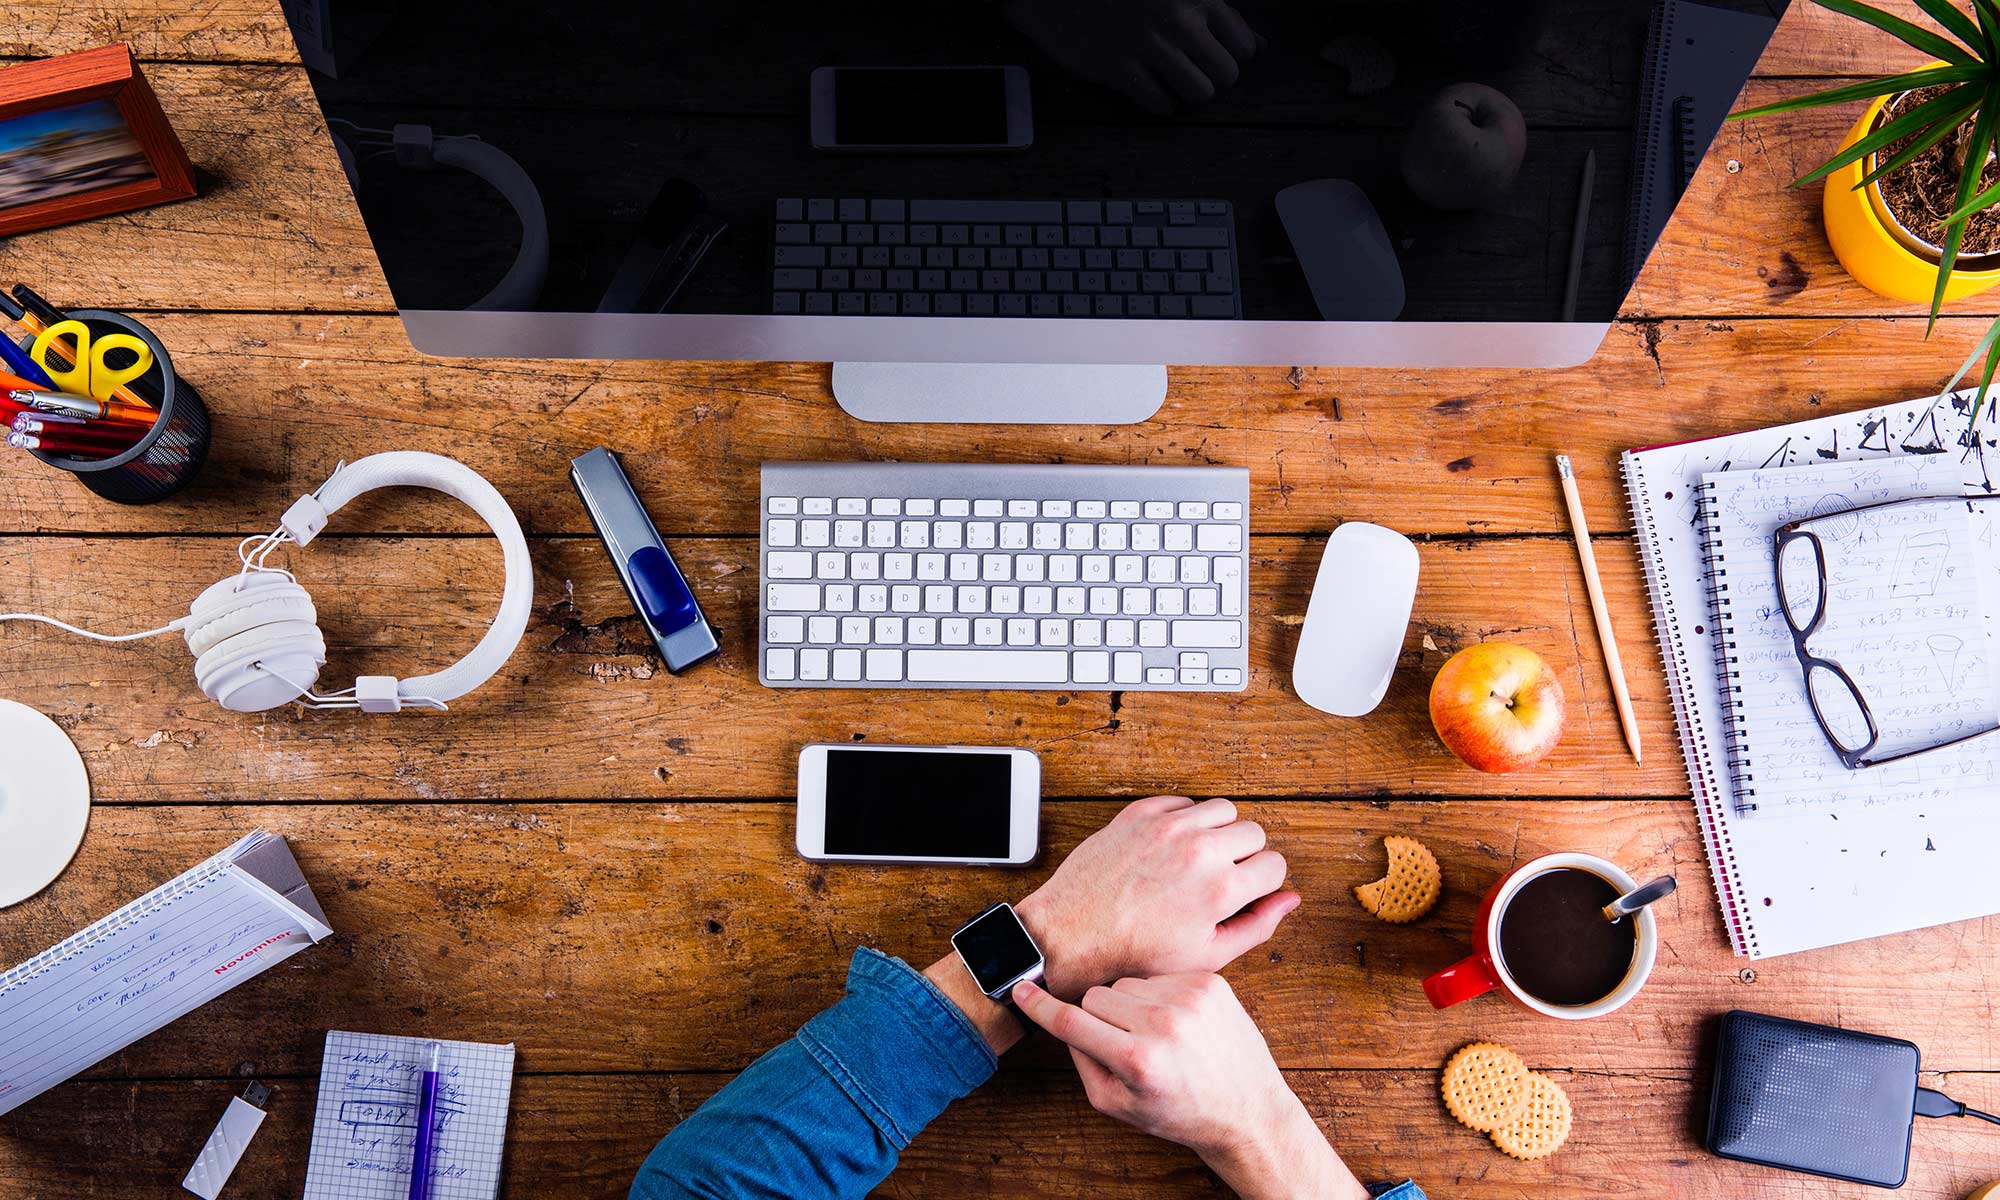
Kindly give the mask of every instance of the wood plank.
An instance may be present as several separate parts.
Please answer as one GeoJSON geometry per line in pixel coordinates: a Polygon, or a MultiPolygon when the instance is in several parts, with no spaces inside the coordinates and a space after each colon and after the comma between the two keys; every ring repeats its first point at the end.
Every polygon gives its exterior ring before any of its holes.
{"type": "Polygon", "coordinates": [[[0,57],[38,57],[66,53],[117,42],[129,43],[140,60],[283,64],[296,63],[299,57],[277,0],[210,0],[196,7],[173,0],[121,0],[114,5],[84,6],[60,0],[17,0],[9,5],[7,26],[0,30],[0,57]]]}
{"type": "MultiPolygon", "coordinates": [[[[1287,1078],[1352,1168],[1365,1179],[1414,1177],[1432,1196],[1463,1200],[1584,1200],[1636,1196],[1862,1199],[1880,1191],[1726,1162],[1704,1154],[1690,1126],[1704,1110],[1706,1078],[1690,1072],[1634,1074],[1555,1070],[1576,1108],[1576,1125],[1563,1153],[1538,1165],[1515,1162],[1451,1120],[1436,1100],[1435,1072],[1290,1072],[1287,1078]]],[[[1192,1198],[1216,1196],[1221,1185],[1190,1152],[1140,1134],[1091,1111],[1074,1077],[1065,1072],[1009,1070],[951,1109],[913,1142],[879,1197],[983,1196],[1192,1198]]],[[[22,1200],[146,1200],[172,1193],[238,1082],[76,1083],[20,1112],[0,1145],[0,1176],[22,1200]],[[79,1157],[103,1168],[80,1176],[79,1157]]],[[[515,1082],[502,1195],[624,1200],[634,1172],[660,1136],[722,1085],[723,1076],[648,1075],[616,1077],[526,1075],[515,1082]]],[[[279,1200],[302,1191],[317,1079],[279,1082],[269,1119],[228,1188],[232,1200],[279,1200]]],[[[1959,1200],[1991,1176],[1991,1136],[1968,1120],[1920,1122],[1913,1138],[1911,1179],[1900,1195],[1922,1200],[1959,1200]]],[[[2000,1082],[1985,1076],[1940,1077],[1927,1072],[1923,1082],[1969,1095],[1994,1094],[2000,1082]]]]}
{"type": "Polygon", "coordinates": [[[301,67],[157,65],[146,68],[147,76],[196,169],[196,199],[0,240],[0,278],[26,280],[58,304],[112,308],[392,311],[394,306],[301,67]]]}
{"type": "MultiPolygon", "coordinates": [[[[1636,322],[1616,326],[1590,364],[1566,371],[1185,368],[1172,372],[1168,403],[1152,421],[1122,427],[863,425],[833,404],[825,365],[428,359],[413,350],[393,316],[163,316],[151,321],[215,416],[217,442],[200,482],[175,502],[138,508],[110,504],[27,456],[0,457],[0,529],[10,532],[257,533],[343,461],[386,449],[423,449],[459,458],[495,483],[531,532],[588,535],[591,527],[565,478],[569,459],[601,443],[614,447],[669,536],[755,533],[760,464],[767,460],[999,461],[1241,465],[1250,469],[1253,526],[1258,532],[1322,533],[1339,520],[1364,519],[1416,534],[1568,533],[1549,457],[1560,448],[1576,460],[1593,532],[1631,529],[1616,460],[1627,446],[1674,442],[1905,399],[1938,388],[1987,326],[1982,319],[1948,320],[1927,340],[1919,319],[1636,322]]],[[[470,510],[410,493],[341,513],[334,533],[471,533],[481,528],[470,510]]]]}
{"type": "MultiPolygon", "coordinates": [[[[1675,211],[1674,217],[1623,306],[1625,316],[1741,315],[1746,316],[1925,313],[1929,307],[1876,296],[1852,280],[1840,266],[1827,241],[1821,213],[1823,186],[1789,187],[1831,156],[1865,106],[1857,103],[1726,124],[1675,211]]],[[[1739,109],[1820,89],[1822,81],[1752,80],[1739,99],[1739,109]]],[[[2000,295],[1989,291],[1950,303],[1947,312],[1990,317],[2000,311],[2000,295]]]]}
{"type": "MultiPolygon", "coordinates": [[[[1918,68],[1933,60],[1890,35],[1808,0],[1792,0],[1780,22],[1779,28],[1754,71],[1757,76],[1839,76],[1894,73],[1918,68]]],[[[1941,29],[1913,0],[1880,0],[1872,5],[1928,29],[1941,29]]],[[[1959,5],[1970,13],[1970,4],[1959,5]]]]}
{"type": "MultiPolygon", "coordinates": [[[[29,956],[259,826],[286,835],[337,935],[92,1069],[93,1078],[225,1078],[238,1074],[315,1075],[328,1027],[519,1042],[523,1072],[736,1070],[838,996],[850,954],[864,944],[924,965],[943,955],[956,923],[996,897],[1022,896],[1120,806],[1112,800],[1045,804],[1042,864],[1016,873],[810,864],[794,854],[791,804],[99,806],[79,858],[48,891],[13,910],[0,933],[0,964],[29,956]]],[[[1709,1020],[1739,1006],[1915,1040],[1934,1070],[2000,1070],[1990,999],[2000,981],[2000,916],[1754,963],[1731,956],[1688,802],[1244,802],[1243,812],[1264,824],[1306,902],[1271,941],[1226,972],[1285,1067],[1431,1070],[1468,1040],[1498,1039],[1536,1064],[1634,1074],[1696,1069],[1709,1020]],[[1481,892],[1517,863],[1560,849],[1597,852],[1642,878],[1674,872],[1681,890],[1661,907],[1662,947],[1653,980],[1635,1002],[1581,1030],[1486,997],[1437,1013],[1422,998],[1420,979],[1469,952],[1469,929],[1481,892]],[[1438,910],[1410,926],[1389,926],[1362,912],[1349,889],[1382,873],[1382,836],[1413,834],[1439,855],[1447,888],[1438,910]]],[[[1030,1064],[1061,1066],[1064,1056],[1046,1044],[1021,1056],[1030,1064]]]]}
{"type": "MultiPolygon", "coordinates": [[[[660,667],[596,539],[551,539],[537,543],[537,616],[502,677],[443,713],[374,721],[349,713],[243,715],[224,712],[195,691],[187,649],[178,637],[119,647],[87,643],[39,625],[0,626],[0,692],[53,715],[84,751],[99,796],[137,802],[511,798],[770,797],[793,794],[797,746],[814,739],[1019,744],[1043,753],[1046,791],[1057,795],[1133,795],[1166,788],[1274,794],[1676,795],[1686,788],[1635,560],[1615,541],[1599,550],[1649,754],[1642,768],[1623,752],[1575,554],[1566,540],[1448,542],[1422,547],[1425,574],[1399,672],[1381,708],[1364,721],[1329,719],[1291,695],[1290,662],[1322,543],[1296,538],[1254,538],[1251,559],[1251,677],[1246,693],[928,691],[885,697],[863,690],[766,689],[757,683],[751,651],[757,589],[751,542],[719,539],[681,542],[678,555],[726,649],[720,661],[675,678],[660,667]],[[1503,777],[1461,766],[1433,736],[1426,707],[1429,681],[1450,652],[1488,636],[1518,641],[1545,654],[1562,678],[1572,713],[1564,743],[1536,769],[1503,777]]],[[[335,658],[321,680],[435,670],[470,647],[499,601],[501,552],[492,541],[325,539],[287,561],[314,594],[335,658]]],[[[6,593],[10,608],[131,628],[163,623],[235,563],[231,543],[215,539],[36,539],[0,540],[0,577],[25,581],[6,593]],[[103,607],[103,595],[120,597],[116,619],[103,607]]]]}

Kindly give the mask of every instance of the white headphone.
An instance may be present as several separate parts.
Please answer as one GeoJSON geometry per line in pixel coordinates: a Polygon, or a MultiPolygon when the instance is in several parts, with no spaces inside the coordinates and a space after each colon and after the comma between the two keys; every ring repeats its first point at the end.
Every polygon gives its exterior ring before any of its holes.
{"type": "Polygon", "coordinates": [[[34,620],[101,641],[131,641],[179,630],[195,660],[196,682],[204,694],[232,712],[264,711],[302,700],[311,708],[356,708],[368,712],[395,712],[407,706],[446,707],[446,703],[479,687],[502,667],[524,634],[532,602],[532,568],[524,535],[506,500],[479,474],[449,458],[424,452],[394,451],[341,464],[325,485],[290,506],[274,532],[245,539],[238,549],[243,569],[205,589],[192,603],[188,615],[156,630],[117,636],[97,634],[39,614],[0,614],[0,620],[34,620]],[[404,680],[388,676],[361,676],[351,688],[323,696],[311,691],[327,656],[312,597],[290,572],[264,565],[270,553],[287,542],[305,547],[324,529],[330,516],[363,493],[391,486],[425,487],[456,497],[480,515],[503,545],[506,587],[493,625],[468,655],[440,672],[404,680]]]}

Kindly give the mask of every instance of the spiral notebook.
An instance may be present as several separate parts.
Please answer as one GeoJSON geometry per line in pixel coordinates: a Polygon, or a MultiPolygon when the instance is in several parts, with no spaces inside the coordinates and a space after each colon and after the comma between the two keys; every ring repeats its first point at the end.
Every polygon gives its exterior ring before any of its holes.
{"type": "MultiPolygon", "coordinates": [[[[1918,456],[1950,470],[1955,486],[1969,492],[1997,489],[1995,439],[2000,437],[1990,404],[1971,430],[1969,395],[1964,391],[1769,429],[1627,452],[1624,473],[1680,739],[1719,901],[1736,953],[1752,957],[1778,955],[2000,912],[2000,872],[1991,871],[1991,855],[2000,845],[2000,789],[1976,782],[1933,800],[1879,804],[1810,803],[1776,820],[1769,810],[1739,810],[1729,751],[1730,725],[1719,661],[1702,484],[1714,472],[1777,472],[1782,468],[1918,456]]],[[[1854,490],[1828,487],[1812,502],[1834,508],[1852,505],[1854,490]]],[[[1993,530],[1975,527],[1973,541],[1991,549],[1993,530]]]]}
{"type": "Polygon", "coordinates": [[[0,976],[0,1114],[4,1114],[332,933],[283,838],[259,830],[172,880],[0,976]]]}

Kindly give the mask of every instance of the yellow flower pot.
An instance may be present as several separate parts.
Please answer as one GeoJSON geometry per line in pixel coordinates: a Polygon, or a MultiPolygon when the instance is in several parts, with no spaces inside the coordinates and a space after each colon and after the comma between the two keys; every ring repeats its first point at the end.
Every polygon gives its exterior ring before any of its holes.
{"type": "Polygon", "coordinates": [[[2000,1195],[2000,1183],[1992,1183],[1982,1187],[1971,1196],[1968,1200],[1987,1200],[2000,1195]]]}
{"type": "MultiPolygon", "coordinates": [[[[1877,184],[1855,190],[1873,156],[1866,157],[1827,176],[1823,197],[1824,227],[1835,255],[1851,277],[1870,290],[1893,299],[1928,305],[1936,288],[1937,265],[1906,246],[1897,236],[1901,230],[1886,209],[1877,184]]],[[[2000,284],[2000,269],[1975,270],[1956,265],[1944,293],[1947,300],[1979,293],[2000,284]]],[[[1842,140],[1842,150],[1864,137],[1873,127],[1888,97],[1875,100],[1842,140]]]]}

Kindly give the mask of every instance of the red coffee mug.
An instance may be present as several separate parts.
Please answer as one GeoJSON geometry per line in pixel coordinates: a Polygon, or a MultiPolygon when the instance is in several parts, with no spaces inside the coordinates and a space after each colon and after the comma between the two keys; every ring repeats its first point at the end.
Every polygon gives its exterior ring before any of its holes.
{"type": "Polygon", "coordinates": [[[1577,1006],[1554,1005],[1533,996],[1518,985],[1494,949],[1499,943],[1499,930],[1508,906],[1524,884],[1547,871],[1564,868],[1585,870],[1604,879],[1622,895],[1638,885],[1625,871],[1603,859],[1580,853],[1558,853],[1531,860],[1496,882],[1483,898],[1474,927],[1474,954],[1424,979],[1424,991],[1435,1008],[1443,1009],[1498,989],[1523,1008],[1552,1017],[1574,1020],[1604,1015],[1619,1009],[1639,993],[1654,967],[1658,946],[1657,922],[1651,910],[1643,910],[1634,917],[1636,940],[1632,966],[1618,988],[1600,1000],[1577,1006]]]}

